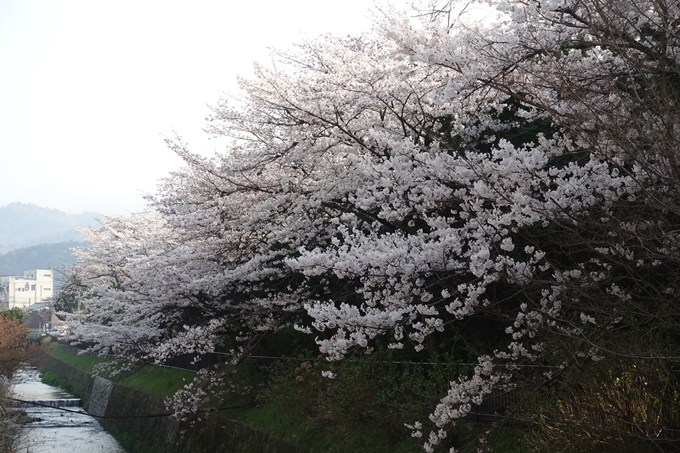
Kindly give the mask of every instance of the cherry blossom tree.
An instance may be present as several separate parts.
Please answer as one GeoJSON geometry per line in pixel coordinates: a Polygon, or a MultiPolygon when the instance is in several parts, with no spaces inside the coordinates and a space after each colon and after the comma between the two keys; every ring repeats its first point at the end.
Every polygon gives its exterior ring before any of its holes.
{"type": "MultiPolygon", "coordinates": [[[[229,142],[225,150],[209,159],[194,155],[178,137],[167,144],[187,162],[185,168],[163,179],[148,211],[128,218],[108,218],[100,228],[85,231],[91,246],[78,251],[78,262],[69,272],[71,288],[88,291],[87,313],[73,333],[99,353],[159,363],[179,354],[203,354],[231,344],[237,357],[245,356],[262,333],[290,325],[316,336],[319,349],[331,360],[340,360],[353,348],[370,351],[375,342],[386,338],[390,348],[424,348],[432,335],[453,335],[470,316],[493,319],[506,343],[479,354],[474,372],[453,383],[427,421],[407,421],[416,437],[428,429],[424,449],[431,452],[446,435],[446,429],[497,389],[554,385],[571,370],[605,362],[618,369],[655,369],[646,378],[668,383],[658,396],[665,401],[678,389],[678,245],[678,142],[680,83],[678,27],[680,6],[672,0],[491,0],[489,22],[470,22],[454,2],[432,6],[417,20],[410,14],[391,11],[378,19],[373,34],[343,39],[327,36],[300,45],[296,51],[275,53],[272,66],[257,66],[254,78],[241,80],[242,96],[218,100],[206,131],[229,142]]],[[[647,438],[661,419],[637,425],[647,438]]]]}

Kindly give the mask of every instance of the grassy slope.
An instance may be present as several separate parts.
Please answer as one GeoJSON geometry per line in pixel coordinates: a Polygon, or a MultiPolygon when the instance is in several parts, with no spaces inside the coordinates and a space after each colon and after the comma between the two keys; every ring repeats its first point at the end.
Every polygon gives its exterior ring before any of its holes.
{"type": "MultiPolygon", "coordinates": [[[[195,373],[190,371],[148,365],[134,371],[121,373],[115,376],[106,377],[122,385],[150,393],[167,396],[173,394],[187,383],[193,380],[195,373]]],[[[50,354],[56,358],[75,367],[91,373],[97,365],[106,362],[104,358],[89,354],[79,354],[75,351],[58,344],[51,343],[50,348],[50,354]]]]}
{"type": "MultiPolygon", "coordinates": [[[[230,409],[225,409],[220,412],[221,416],[241,421],[270,433],[304,449],[314,453],[329,452],[337,453],[361,451],[367,453],[379,453],[383,452],[398,453],[421,451],[422,439],[409,438],[395,445],[391,441],[389,433],[376,429],[380,423],[368,423],[364,426],[353,426],[345,430],[337,421],[328,420],[330,426],[322,426],[317,418],[301,422],[299,418],[288,417],[283,409],[269,402],[261,402],[243,405],[243,401],[235,400],[225,402],[226,407],[235,406],[230,409]]],[[[194,373],[189,371],[151,366],[146,366],[134,372],[129,372],[110,378],[121,384],[147,392],[165,396],[171,395],[193,379],[194,373]]],[[[73,350],[54,343],[51,345],[51,356],[91,373],[95,366],[105,361],[101,357],[87,354],[80,355],[73,350]]],[[[506,435],[501,439],[496,439],[494,452],[516,452],[516,445],[506,435]]],[[[53,385],[65,385],[56,377],[53,385]]],[[[55,378],[46,373],[49,379],[55,378]]]]}
{"type": "MultiPolygon", "coordinates": [[[[315,451],[330,451],[331,445],[337,445],[337,439],[324,439],[314,435],[314,430],[308,427],[300,426],[292,426],[284,421],[270,405],[263,405],[248,407],[243,407],[240,401],[232,401],[235,408],[221,411],[222,416],[242,421],[298,445],[305,445],[315,451]]],[[[161,395],[171,395],[194,377],[192,372],[166,368],[147,366],[137,371],[112,378],[121,384],[140,390],[161,395]]],[[[96,365],[103,363],[105,360],[97,356],[88,354],[79,354],[75,351],[58,344],[50,343],[50,354],[54,357],[77,368],[89,372],[93,372],[96,365]]],[[[52,373],[45,374],[50,384],[64,387],[67,383],[52,373]]]]}

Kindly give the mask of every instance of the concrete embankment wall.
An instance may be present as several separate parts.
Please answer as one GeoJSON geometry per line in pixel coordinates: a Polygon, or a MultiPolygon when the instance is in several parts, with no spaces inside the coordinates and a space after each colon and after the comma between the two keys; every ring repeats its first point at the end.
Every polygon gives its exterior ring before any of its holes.
{"type": "Polygon", "coordinates": [[[99,420],[105,428],[116,433],[125,433],[141,443],[159,453],[212,453],[218,451],[241,453],[298,453],[300,449],[278,439],[265,432],[238,421],[213,417],[196,424],[192,427],[179,422],[172,417],[150,417],[150,415],[167,413],[162,396],[151,394],[120,385],[100,377],[94,376],[50,356],[43,366],[42,371],[53,371],[67,381],[78,396],[82,398],[83,406],[88,413],[105,417],[99,420]]]}

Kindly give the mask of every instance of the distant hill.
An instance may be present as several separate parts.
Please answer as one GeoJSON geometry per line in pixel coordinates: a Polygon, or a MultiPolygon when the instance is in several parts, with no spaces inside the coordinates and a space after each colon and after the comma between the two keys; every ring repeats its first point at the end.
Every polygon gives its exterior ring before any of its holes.
{"type": "Polygon", "coordinates": [[[65,265],[72,264],[74,261],[70,248],[86,245],[84,242],[70,241],[52,244],[43,244],[14,250],[0,255],[0,275],[22,275],[25,270],[37,269],[60,268],[65,265]]]}
{"type": "Polygon", "coordinates": [[[6,206],[0,207],[0,253],[6,253],[13,250],[41,244],[58,243],[73,241],[83,241],[81,236],[75,228],[97,224],[96,219],[104,217],[99,213],[89,212],[73,215],[54,209],[40,207],[32,204],[12,203],[6,206]]]}
{"type": "Polygon", "coordinates": [[[55,281],[54,284],[55,295],[60,289],[64,280],[64,276],[58,272],[65,265],[73,264],[74,258],[71,252],[72,247],[85,246],[86,242],[80,242],[70,241],[51,244],[44,244],[13,250],[4,254],[0,254],[0,276],[12,275],[21,276],[25,270],[38,269],[47,269],[51,268],[57,270],[54,274],[55,281]]]}

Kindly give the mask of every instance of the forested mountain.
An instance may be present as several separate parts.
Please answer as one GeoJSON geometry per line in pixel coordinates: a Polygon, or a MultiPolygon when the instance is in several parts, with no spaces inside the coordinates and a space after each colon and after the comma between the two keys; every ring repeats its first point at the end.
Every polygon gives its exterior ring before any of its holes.
{"type": "Polygon", "coordinates": [[[17,249],[42,244],[57,243],[82,240],[82,236],[77,232],[75,228],[97,224],[96,219],[104,216],[93,212],[84,212],[80,214],[68,214],[59,210],[40,207],[32,204],[12,203],[6,206],[0,207],[0,253],[5,253],[17,249]]]}
{"type": "Polygon", "coordinates": [[[71,248],[83,245],[83,242],[70,241],[51,244],[42,244],[14,250],[0,255],[0,275],[22,275],[24,270],[53,268],[60,269],[62,266],[73,263],[74,258],[71,252],[71,248]]]}

